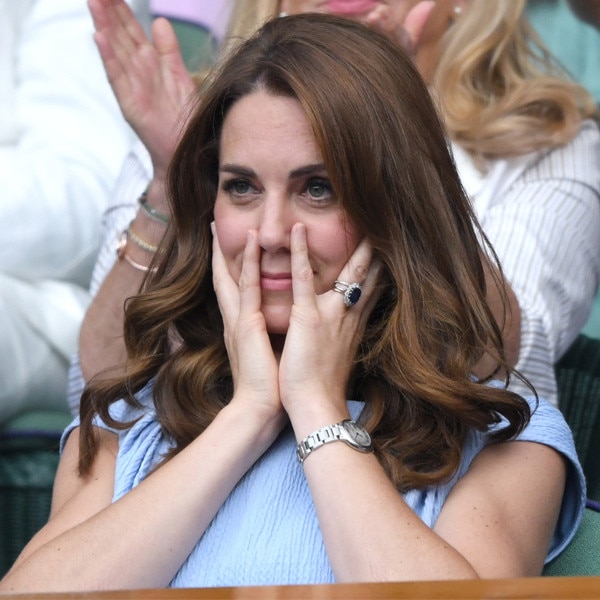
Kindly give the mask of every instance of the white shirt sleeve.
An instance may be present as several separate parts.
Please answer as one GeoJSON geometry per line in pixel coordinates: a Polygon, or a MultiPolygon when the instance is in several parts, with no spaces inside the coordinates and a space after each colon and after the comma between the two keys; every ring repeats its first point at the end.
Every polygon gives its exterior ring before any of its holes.
{"type": "MultiPolygon", "coordinates": [[[[100,57],[93,40],[93,24],[85,0],[36,0],[20,25],[18,34],[13,40],[14,47],[6,50],[1,39],[0,48],[14,54],[14,88],[11,101],[14,109],[16,137],[10,141],[3,140],[0,149],[0,219],[3,224],[0,264],[3,271],[26,280],[52,279],[75,282],[87,288],[99,243],[99,224],[124,159],[135,138],[122,116],[107,80],[100,57]]],[[[0,104],[4,94],[0,88],[0,104]]]]}
{"type": "Polygon", "coordinates": [[[117,244],[121,234],[135,217],[138,209],[138,199],[151,180],[153,171],[150,155],[142,143],[138,141],[128,155],[122,167],[111,201],[110,205],[104,214],[102,222],[103,226],[102,245],[93,271],[90,292],[92,298],[96,295],[104,279],[115,263],[117,244]]]}
{"type": "MultiPolygon", "coordinates": [[[[105,212],[103,220],[103,237],[102,246],[95,264],[90,287],[90,293],[92,297],[96,295],[102,283],[116,261],[116,253],[117,243],[121,233],[135,216],[138,209],[137,200],[152,178],[152,167],[150,155],[142,143],[137,142],[125,160],[110,205],[105,212]]],[[[78,414],[80,397],[85,385],[78,354],[72,356],[68,377],[67,401],[73,415],[78,414]]]]}

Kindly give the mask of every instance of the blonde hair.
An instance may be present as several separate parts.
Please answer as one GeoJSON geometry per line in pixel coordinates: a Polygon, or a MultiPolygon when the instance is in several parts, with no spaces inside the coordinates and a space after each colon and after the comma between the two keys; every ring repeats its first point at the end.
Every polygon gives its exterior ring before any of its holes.
{"type": "Polygon", "coordinates": [[[525,0],[471,0],[457,20],[452,24],[442,40],[442,52],[433,77],[433,88],[450,137],[459,144],[476,159],[509,157],[564,145],[576,135],[583,119],[595,115],[595,104],[591,97],[582,87],[571,81],[554,60],[524,16],[525,0]]]}

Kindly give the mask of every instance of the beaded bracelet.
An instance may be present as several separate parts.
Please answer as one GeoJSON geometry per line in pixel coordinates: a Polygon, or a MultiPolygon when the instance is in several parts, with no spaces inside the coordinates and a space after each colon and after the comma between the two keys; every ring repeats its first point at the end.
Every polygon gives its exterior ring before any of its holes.
{"type": "Polygon", "coordinates": [[[139,196],[138,202],[144,213],[151,219],[157,222],[164,224],[169,224],[169,216],[162,213],[148,203],[147,196],[148,191],[147,189],[139,196]]]}
{"type": "Polygon", "coordinates": [[[131,266],[138,271],[145,272],[155,273],[157,269],[156,267],[150,267],[139,263],[134,260],[127,254],[126,249],[127,242],[128,238],[128,234],[127,230],[124,230],[121,235],[118,242],[116,252],[119,260],[124,260],[131,266]]]}
{"type": "Polygon", "coordinates": [[[158,250],[157,246],[146,241],[139,237],[133,230],[132,226],[134,221],[131,221],[126,231],[128,236],[132,242],[142,249],[147,251],[154,254],[158,250]]]}

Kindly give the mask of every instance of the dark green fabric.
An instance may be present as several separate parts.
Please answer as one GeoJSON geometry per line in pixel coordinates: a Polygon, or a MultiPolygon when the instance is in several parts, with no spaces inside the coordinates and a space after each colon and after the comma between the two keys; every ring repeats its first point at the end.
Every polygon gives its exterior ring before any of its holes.
{"type": "Polygon", "coordinates": [[[559,406],[572,430],[577,450],[586,476],[589,498],[600,501],[600,340],[582,335],[579,335],[575,342],[559,362],[556,368],[559,396],[559,406]]]}
{"type": "Polygon", "coordinates": [[[203,71],[210,68],[214,64],[217,53],[217,41],[208,30],[200,25],[175,19],[169,19],[172,25],[179,42],[180,50],[187,69],[191,72],[196,72],[203,71]]]}
{"type": "Polygon", "coordinates": [[[0,577],[8,570],[24,546],[31,538],[47,521],[50,508],[53,482],[59,458],[58,449],[58,438],[55,434],[37,434],[0,437],[0,577]]]}
{"type": "Polygon", "coordinates": [[[544,568],[543,575],[552,576],[600,576],[600,513],[586,508],[580,528],[574,538],[569,545],[563,552],[544,568]]]}

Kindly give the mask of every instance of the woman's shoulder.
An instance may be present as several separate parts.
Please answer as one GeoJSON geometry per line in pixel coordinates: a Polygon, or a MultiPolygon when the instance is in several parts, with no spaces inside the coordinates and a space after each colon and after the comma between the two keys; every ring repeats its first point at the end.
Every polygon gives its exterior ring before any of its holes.
{"type": "MultiPolygon", "coordinates": [[[[133,404],[123,399],[118,400],[111,405],[109,409],[110,417],[115,421],[122,423],[138,423],[141,421],[154,421],[156,418],[156,413],[153,401],[153,381],[149,381],[135,396],[136,403],[133,404]]],[[[107,423],[97,414],[92,421],[94,426],[115,434],[120,438],[127,434],[128,429],[117,429],[107,423]]],[[[70,433],[75,429],[80,426],[80,417],[76,416],[65,429],[61,437],[60,448],[62,450],[70,433]]]]}
{"type": "Polygon", "coordinates": [[[597,187],[600,170],[600,129],[596,120],[588,119],[583,121],[578,131],[568,143],[561,146],[542,151],[536,154],[525,174],[526,178],[539,178],[560,179],[564,178],[574,181],[587,182],[597,187]]]}
{"type": "Polygon", "coordinates": [[[600,130],[598,125],[592,118],[583,121],[577,133],[567,144],[518,156],[488,160],[482,168],[476,165],[470,155],[457,143],[452,143],[452,149],[459,174],[466,191],[471,199],[478,218],[483,220],[488,210],[495,206],[521,202],[520,190],[526,185],[552,182],[552,185],[566,186],[581,185],[590,190],[590,194],[575,193],[573,197],[583,200],[590,201],[597,197],[600,186],[600,130]]]}

